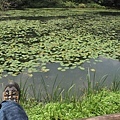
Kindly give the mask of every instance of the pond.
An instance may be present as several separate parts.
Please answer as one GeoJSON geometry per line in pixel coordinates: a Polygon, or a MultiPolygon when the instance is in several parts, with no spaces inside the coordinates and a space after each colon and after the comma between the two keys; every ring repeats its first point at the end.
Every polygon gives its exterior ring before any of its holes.
{"type": "Polygon", "coordinates": [[[60,71],[57,69],[60,65],[57,63],[49,63],[45,66],[51,70],[47,72],[38,72],[28,73],[27,70],[16,76],[12,76],[10,75],[6,77],[3,77],[0,81],[0,91],[2,94],[3,87],[7,82],[9,80],[13,80],[19,83],[20,81],[24,84],[28,78],[27,85],[33,84],[33,81],[36,88],[37,89],[40,84],[42,88],[42,81],[43,79],[45,83],[49,92],[52,90],[53,85],[56,79],[55,87],[56,86],[60,85],[60,87],[65,89],[67,90],[73,84],[75,84],[76,89],[81,88],[87,87],[87,81],[86,77],[89,71],[90,73],[90,77],[92,81],[91,82],[93,81],[94,77],[94,72],[96,76],[95,80],[96,80],[97,83],[101,78],[101,82],[105,79],[106,79],[104,85],[108,86],[116,79],[118,82],[120,79],[120,63],[118,60],[108,59],[101,57],[98,58],[100,59],[96,59],[100,61],[100,60],[103,62],[95,62],[95,60],[93,59],[90,60],[90,63],[85,62],[82,66],[86,69],[84,70],[80,70],[80,69],[76,67],[75,69],[69,69],[65,71],[60,71]],[[103,76],[103,79],[102,78],[103,76]]]}
{"type": "MultiPolygon", "coordinates": [[[[81,88],[87,88],[88,78],[87,74],[89,73],[91,82],[95,80],[99,83],[99,80],[101,83],[105,80],[104,86],[105,85],[109,86],[114,79],[119,80],[120,76],[120,37],[119,26],[120,20],[119,11],[115,10],[103,10],[69,9],[28,9],[21,11],[16,11],[12,10],[10,11],[6,11],[1,15],[0,26],[0,64],[0,93],[3,89],[8,80],[13,80],[22,83],[23,86],[27,80],[27,85],[31,90],[31,84],[34,84],[34,88],[38,91],[39,85],[42,90],[44,83],[47,87],[46,89],[50,92],[52,92],[52,88],[60,85],[60,89],[69,89],[72,84],[75,84],[76,89],[81,88]],[[98,56],[104,56],[112,59],[106,59],[98,56]],[[98,61],[102,59],[102,62],[98,61]]],[[[44,89],[43,92],[44,95],[44,89]]]]}

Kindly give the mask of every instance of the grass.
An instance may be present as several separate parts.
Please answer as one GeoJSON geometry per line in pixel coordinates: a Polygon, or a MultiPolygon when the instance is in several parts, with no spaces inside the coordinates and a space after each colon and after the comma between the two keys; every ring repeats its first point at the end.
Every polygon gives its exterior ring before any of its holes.
{"type": "MultiPolygon", "coordinates": [[[[29,99],[25,98],[23,102],[21,98],[21,104],[24,108],[30,120],[71,120],[79,118],[83,118],[88,117],[101,115],[115,113],[119,113],[120,111],[120,83],[119,78],[116,83],[116,77],[113,81],[110,87],[106,86],[105,87],[105,83],[107,76],[108,75],[104,75],[98,82],[96,78],[97,78],[95,73],[94,72],[94,77],[91,81],[91,76],[89,70],[88,71],[88,75],[87,73],[86,79],[88,82],[88,86],[83,89],[79,89],[79,91],[75,91],[75,84],[71,84],[71,85],[68,90],[64,90],[64,89],[59,90],[60,86],[61,88],[60,84],[56,85],[57,77],[56,78],[53,84],[52,89],[52,93],[50,93],[46,86],[44,79],[41,80],[43,84],[44,88],[45,94],[46,95],[42,96],[42,91],[40,88],[38,92],[33,81],[32,87],[33,93],[34,95],[30,98],[29,99]],[[44,98],[44,100],[43,101],[39,101],[41,100],[40,97],[44,98]],[[35,93],[39,93],[40,94],[36,97],[37,94],[35,93]]],[[[22,92],[26,94],[27,94],[26,81],[25,83],[22,90],[26,92],[22,92]]],[[[25,96],[28,96],[26,95],[22,94],[25,96]]]]}
{"type": "Polygon", "coordinates": [[[88,96],[90,97],[83,97],[83,99],[81,101],[77,102],[68,101],[64,102],[51,102],[46,104],[40,103],[31,102],[31,101],[24,105],[24,109],[25,109],[28,115],[30,120],[71,120],[77,118],[81,118],[94,116],[108,114],[112,113],[116,113],[120,112],[120,100],[119,102],[120,96],[120,92],[112,92],[105,90],[104,90],[97,94],[92,94],[88,96]]]}

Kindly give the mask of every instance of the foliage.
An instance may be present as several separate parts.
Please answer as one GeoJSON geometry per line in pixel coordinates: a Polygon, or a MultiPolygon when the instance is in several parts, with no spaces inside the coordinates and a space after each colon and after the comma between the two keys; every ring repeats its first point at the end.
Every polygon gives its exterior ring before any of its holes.
{"type": "Polygon", "coordinates": [[[78,8],[86,8],[86,5],[82,3],[78,5],[78,8]]]}
{"type": "Polygon", "coordinates": [[[5,11],[6,10],[15,8],[13,9],[22,9],[27,3],[27,1],[25,0],[1,0],[0,3],[0,9],[5,11]]]}
{"type": "Polygon", "coordinates": [[[63,1],[61,0],[48,0],[40,1],[36,0],[36,1],[31,0],[29,1],[28,2],[28,6],[32,8],[45,8],[43,7],[48,8],[55,8],[58,7],[56,8],[63,7],[63,1]]]}
{"type": "Polygon", "coordinates": [[[76,6],[81,8],[81,7],[84,8],[82,6],[80,7],[79,3],[80,4],[91,4],[91,7],[100,7],[100,5],[112,7],[116,7],[118,8],[120,7],[120,3],[119,0],[39,0],[41,1],[37,0],[1,0],[0,2],[0,6],[2,7],[0,7],[2,10],[15,9],[19,9],[23,8],[22,9],[26,7],[26,8],[28,7],[35,8],[33,7],[37,8],[40,7],[38,8],[42,7],[41,8],[45,7],[48,8],[48,7],[50,8],[53,7],[51,8],[55,7],[53,8],[60,7],[72,7],[72,8],[76,7],[76,6]],[[98,4],[95,4],[96,3],[98,4]]]}
{"type": "Polygon", "coordinates": [[[102,6],[99,4],[93,3],[89,3],[88,5],[87,3],[87,8],[97,8],[98,9],[99,8],[104,9],[105,7],[106,6],[102,6]]]}
{"type": "Polygon", "coordinates": [[[24,101],[25,103],[27,99],[33,99],[38,102],[42,102],[41,101],[45,103],[52,102],[64,102],[69,101],[76,102],[80,101],[80,96],[88,96],[92,94],[98,93],[104,89],[106,89],[115,92],[120,90],[120,82],[119,77],[115,76],[115,77],[111,83],[111,85],[107,86],[106,84],[106,80],[108,76],[109,75],[105,75],[100,78],[97,78],[96,73],[96,71],[94,71],[93,76],[92,78],[91,75],[89,68],[88,71],[88,73],[85,80],[83,80],[83,87],[81,84],[81,87],[77,87],[77,85],[72,83],[68,88],[63,88],[61,84],[62,81],[61,80],[58,84],[57,81],[58,81],[57,76],[54,81],[51,87],[48,87],[48,86],[43,78],[38,81],[36,86],[36,81],[33,79],[30,85],[29,83],[29,79],[26,80],[25,83],[22,83],[20,80],[21,95],[21,99],[19,100],[23,103],[24,101]]]}
{"type": "MultiPolygon", "coordinates": [[[[88,69],[88,73],[86,77],[88,83],[87,87],[79,88],[77,92],[74,88],[76,86],[73,84],[67,89],[69,90],[59,89],[61,88],[60,84],[56,85],[57,77],[55,80],[53,84],[52,92],[50,95],[50,90],[47,90],[47,86],[45,83],[44,79],[42,79],[42,83],[45,89],[44,90],[46,94],[47,98],[46,100],[38,101],[38,97],[36,100],[36,93],[39,93],[41,95],[43,91],[40,90],[42,89],[37,89],[36,84],[35,86],[35,82],[33,79],[32,88],[34,89],[30,90],[30,94],[33,91],[34,96],[31,97],[28,91],[27,92],[28,87],[31,88],[29,87],[31,86],[27,86],[27,83],[28,79],[24,84],[20,86],[23,93],[25,93],[24,95],[22,94],[21,98],[20,103],[24,108],[28,115],[30,120],[56,120],[70,120],[80,118],[95,116],[120,112],[120,100],[119,102],[120,96],[120,81],[116,82],[116,77],[113,81],[114,85],[110,86],[109,88],[105,85],[106,75],[102,76],[100,80],[98,82],[96,75],[96,73],[94,73],[94,77],[95,78],[91,79],[90,72],[88,69]],[[80,95],[81,91],[82,92],[84,93],[80,95]],[[30,96],[25,98],[25,96],[29,96],[28,95],[30,96]]],[[[39,96],[41,100],[43,96],[39,96]]],[[[42,88],[42,86],[39,87],[42,88]]]]}
{"type": "Polygon", "coordinates": [[[96,2],[104,6],[113,7],[120,8],[120,1],[118,0],[95,0],[96,2]]]}
{"type": "Polygon", "coordinates": [[[81,101],[75,103],[70,101],[64,102],[51,102],[46,104],[40,103],[39,104],[35,102],[31,101],[26,102],[28,103],[23,104],[23,106],[25,109],[28,115],[30,120],[65,120],[71,120],[77,118],[83,118],[88,117],[101,115],[115,113],[120,112],[120,100],[119,102],[120,96],[120,92],[112,92],[104,90],[99,93],[96,94],[92,94],[86,97],[83,97],[81,101]]]}
{"type": "Polygon", "coordinates": [[[6,12],[2,13],[0,24],[0,56],[1,54],[0,63],[0,72],[6,71],[10,74],[14,74],[14,75],[18,74],[28,68],[28,72],[35,72],[38,65],[40,68],[36,70],[44,72],[50,70],[45,67],[46,63],[51,62],[55,62],[60,63],[61,66],[59,70],[73,69],[77,66],[82,70],[81,64],[87,61],[92,58],[97,59],[100,55],[108,58],[119,59],[120,53],[120,41],[119,37],[120,33],[119,31],[120,23],[119,25],[120,20],[119,16],[116,16],[117,12],[115,11],[92,11],[88,10],[83,11],[78,9],[28,9],[23,11],[19,10],[15,11],[13,10],[6,12]],[[109,18],[109,23],[108,21],[109,18]]]}
{"type": "Polygon", "coordinates": [[[64,1],[64,5],[63,3],[64,7],[69,8],[75,8],[76,7],[76,3],[70,1],[66,1],[65,3],[64,1]]]}

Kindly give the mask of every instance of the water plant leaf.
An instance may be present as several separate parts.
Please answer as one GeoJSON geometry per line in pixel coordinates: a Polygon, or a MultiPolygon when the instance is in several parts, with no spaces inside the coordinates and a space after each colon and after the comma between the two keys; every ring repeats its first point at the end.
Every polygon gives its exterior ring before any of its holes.
{"type": "MultiPolygon", "coordinates": [[[[114,16],[110,15],[105,17],[101,15],[98,11],[94,11],[96,14],[89,10],[89,12],[76,9],[72,11],[69,9],[63,12],[63,11],[55,9],[54,10],[50,9],[49,10],[45,9],[44,11],[41,9],[35,12],[29,12],[30,10],[20,11],[15,11],[13,10],[9,11],[5,11],[0,17],[2,19],[0,22],[0,58],[1,72],[7,71],[11,74],[14,73],[18,74],[24,70],[28,68],[36,72],[35,68],[38,66],[46,66],[46,63],[50,63],[54,62],[56,63],[60,63],[60,67],[66,70],[69,68],[74,70],[77,66],[81,66],[80,69],[83,70],[81,65],[86,61],[89,63],[90,58],[95,59],[95,62],[100,62],[98,59],[99,56],[103,56],[108,58],[119,59],[120,53],[120,43],[119,30],[120,16],[114,16]],[[35,17],[41,15],[46,17],[44,21],[24,19],[16,20],[9,20],[10,16],[12,18],[19,16],[23,16],[26,18],[34,15],[35,17]],[[4,14],[10,14],[5,18],[4,14]],[[60,16],[67,16],[61,19],[60,16]],[[47,16],[54,17],[52,19],[47,16]],[[108,21],[109,18],[109,23],[108,21]]],[[[44,72],[49,70],[43,67],[42,69],[44,72]]],[[[63,69],[58,68],[59,71],[63,69]]],[[[32,9],[31,11],[35,11],[32,9]]]]}

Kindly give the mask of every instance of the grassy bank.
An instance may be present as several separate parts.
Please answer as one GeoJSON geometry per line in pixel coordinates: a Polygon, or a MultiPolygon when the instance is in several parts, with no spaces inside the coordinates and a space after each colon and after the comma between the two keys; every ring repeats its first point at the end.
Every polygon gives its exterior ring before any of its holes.
{"type": "Polygon", "coordinates": [[[94,116],[109,114],[114,113],[119,113],[120,111],[120,91],[113,92],[108,90],[102,90],[101,92],[94,94],[89,94],[89,96],[82,96],[79,101],[74,101],[74,98],[73,101],[66,100],[55,102],[50,102],[45,104],[41,102],[42,103],[38,103],[33,100],[31,100],[22,104],[28,115],[30,120],[72,120],[76,118],[84,118],[94,116]]]}
{"type": "Polygon", "coordinates": [[[28,103],[23,105],[28,115],[30,120],[72,120],[76,118],[84,118],[94,116],[103,115],[113,113],[119,113],[120,111],[120,91],[118,92],[112,92],[104,90],[99,93],[95,94],[92,94],[86,97],[84,96],[81,101],[77,102],[72,101],[60,102],[51,102],[46,104],[42,104],[42,103],[37,104],[33,101],[28,102],[28,103]]]}
{"type": "Polygon", "coordinates": [[[30,98],[29,99],[27,98],[26,100],[27,94],[28,96],[27,91],[28,89],[24,83],[24,85],[22,93],[24,93],[21,100],[21,104],[24,108],[28,115],[30,120],[71,120],[79,118],[83,118],[101,115],[116,113],[119,113],[120,111],[120,81],[118,77],[118,79],[114,79],[110,86],[109,87],[105,85],[106,76],[101,77],[100,81],[99,82],[94,79],[89,79],[91,78],[89,72],[87,76],[86,77],[87,82],[88,80],[87,87],[81,89],[80,87],[76,92],[74,88],[75,87],[74,84],[71,85],[68,90],[62,89],[60,90],[58,89],[63,87],[59,85],[55,86],[56,79],[55,82],[53,84],[53,89],[51,94],[44,83],[44,79],[43,82],[44,90],[46,94],[42,96],[42,90],[37,91],[37,90],[33,83],[32,85],[32,89],[31,89],[34,95],[30,98]],[[41,96],[40,96],[36,97],[36,93],[37,93],[41,94],[41,96]],[[43,97],[44,98],[42,102],[41,100],[41,97],[43,97]],[[82,91],[82,95],[81,93],[82,91]]]}

